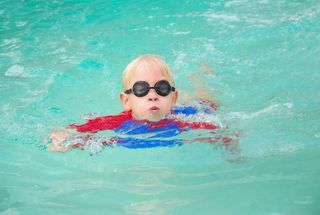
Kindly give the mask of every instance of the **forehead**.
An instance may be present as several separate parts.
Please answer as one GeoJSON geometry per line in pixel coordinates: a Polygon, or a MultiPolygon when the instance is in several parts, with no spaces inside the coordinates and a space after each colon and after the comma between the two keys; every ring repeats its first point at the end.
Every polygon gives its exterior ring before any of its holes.
{"type": "Polygon", "coordinates": [[[129,85],[133,85],[136,81],[146,81],[151,84],[152,84],[160,80],[167,80],[169,79],[168,75],[164,72],[158,67],[141,65],[131,72],[130,76],[129,85]]]}

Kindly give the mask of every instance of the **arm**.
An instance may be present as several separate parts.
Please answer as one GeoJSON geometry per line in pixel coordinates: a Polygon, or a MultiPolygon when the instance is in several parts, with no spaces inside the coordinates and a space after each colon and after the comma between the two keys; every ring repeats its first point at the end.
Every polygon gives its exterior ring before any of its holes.
{"type": "Polygon", "coordinates": [[[69,148],[67,148],[60,144],[61,143],[66,140],[66,139],[72,135],[72,132],[69,130],[65,129],[64,131],[54,131],[50,134],[49,138],[51,139],[52,143],[52,144],[48,146],[48,150],[51,151],[65,152],[69,150],[69,148]]]}
{"type": "Polygon", "coordinates": [[[119,127],[127,120],[132,119],[131,111],[125,111],[117,115],[114,115],[99,117],[92,119],[88,120],[85,124],[80,125],[74,124],[70,124],[68,128],[74,129],[78,132],[83,133],[85,132],[96,133],[99,131],[106,130],[112,130],[119,127]]]}
{"type": "Polygon", "coordinates": [[[49,138],[51,139],[52,143],[50,146],[48,146],[49,151],[55,151],[64,152],[68,151],[71,147],[66,147],[62,144],[67,138],[71,137],[76,134],[83,133],[97,133],[98,131],[107,130],[112,130],[119,127],[120,126],[128,119],[132,119],[131,112],[122,112],[121,114],[115,115],[99,117],[92,119],[88,120],[86,123],[78,125],[76,124],[71,124],[64,130],[59,132],[55,131],[51,133],[49,138]]]}
{"type": "Polygon", "coordinates": [[[182,102],[188,102],[193,100],[204,101],[205,104],[209,104],[212,108],[216,110],[216,104],[214,104],[215,99],[215,95],[212,89],[206,87],[206,77],[203,76],[206,75],[215,76],[215,72],[204,63],[201,66],[200,71],[199,71],[195,74],[189,74],[187,75],[193,87],[192,93],[184,92],[181,93],[182,97],[182,102]]]}

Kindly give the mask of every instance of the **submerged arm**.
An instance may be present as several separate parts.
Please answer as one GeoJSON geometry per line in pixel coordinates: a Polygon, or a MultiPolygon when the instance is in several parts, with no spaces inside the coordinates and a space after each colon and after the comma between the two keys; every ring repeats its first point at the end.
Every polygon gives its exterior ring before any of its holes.
{"type": "Polygon", "coordinates": [[[69,148],[60,143],[62,143],[68,138],[78,133],[96,133],[100,131],[107,130],[112,130],[119,127],[119,126],[123,124],[126,120],[131,119],[131,112],[122,112],[121,114],[115,115],[99,117],[92,119],[88,120],[86,123],[78,125],[76,124],[70,124],[67,128],[62,131],[56,132],[58,131],[55,131],[50,134],[50,139],[52,140],[52,144],[47,148],[51,151],[54,151],[65,152],[69,150],[69,148]]]}

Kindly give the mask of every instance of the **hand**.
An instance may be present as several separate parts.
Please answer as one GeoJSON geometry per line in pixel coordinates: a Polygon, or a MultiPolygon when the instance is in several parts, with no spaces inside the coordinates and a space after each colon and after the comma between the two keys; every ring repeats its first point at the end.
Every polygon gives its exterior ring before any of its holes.
{"type": "Polygon", "coordinates": [[[53,132],[50,134],[50,138],[52,141],[52,145],[49,145],[48,148],[49,151],[53,151],[64,152],[68,151],[68,148],[65,147],[59,144],[59,143],[63,141],[71,134],[65,131],[61,131],[63,132],[53,132]]]}

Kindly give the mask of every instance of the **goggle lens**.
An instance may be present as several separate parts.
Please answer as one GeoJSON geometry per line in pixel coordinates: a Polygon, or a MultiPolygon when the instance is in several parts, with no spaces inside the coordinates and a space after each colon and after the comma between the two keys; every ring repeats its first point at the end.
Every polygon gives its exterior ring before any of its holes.
{"type": "Polygon", "coordinates": [[[154,87],[150,87],[150,86],[147,82],[143,81],[139,81],[134,84],[132,89],[126,90],[125,93],[128,94],[132,93],[133,92],[137,97],[141,97],[145,96],[149,93],[150,89],[155,89],[158,95],[162,96],[166,96],[170,94],[171,91],[175,92],[175,88],[170,86],[169,82],[165,80],[160,80],[162,81],[157,82],[154,87]]]}

